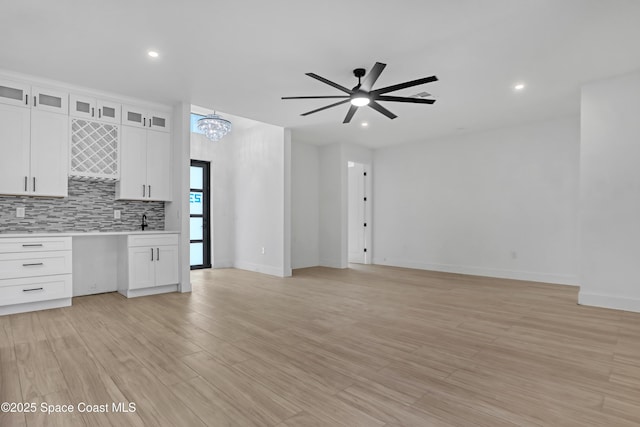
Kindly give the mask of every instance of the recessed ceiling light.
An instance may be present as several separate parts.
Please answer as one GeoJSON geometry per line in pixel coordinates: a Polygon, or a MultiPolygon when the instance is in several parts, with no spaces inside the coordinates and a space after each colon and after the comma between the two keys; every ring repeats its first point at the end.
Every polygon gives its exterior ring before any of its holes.
{"type": "Polygon", "coordinates": [[[151,50],[149,51],[148,52],[148,56],[152,57],[153,58],[157,58],[159,57],[159,53],[156,51],[151,50]]]}
{"type": "Polygon", "coordinates": [[[521,83],[519,83],[514,86],[515,91],[516,90],[519,91],[524,89],[525,88],[525,84],[521,83]]]}
{"type": "Polygon", "coordinates": [[[362,122],[361,125],[362,127],[366,127],[368,126],[368,122],[362,122]]]}

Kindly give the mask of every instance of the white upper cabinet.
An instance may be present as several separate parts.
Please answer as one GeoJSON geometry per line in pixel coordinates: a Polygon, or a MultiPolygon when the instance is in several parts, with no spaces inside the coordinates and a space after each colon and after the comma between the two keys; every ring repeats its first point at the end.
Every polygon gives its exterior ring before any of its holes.
{"type": "Polygon", "coordinates": [[[6,104],[28,108],[30,107],[30,103],[31,85],[24,83],[20,83],[7,80],[0,80],[0,102],[6,104]]]}
{"type": "Polygon", "coordinates": [[[170,131],[170,114],[168,113],[153,111],[149,111],[140,107],[124,105],[122,112],[122,124],[130,126],[141,127],[154,130],[168,132],[170,131]]]}
{"type": "Polygon", "coordinates": [[[30,147],[30,134],[31,130],[30,121],[30,110],[26,108],[19,108],[8,105],[0,104],[0,194],[12,194],[16,195],[27,194],[29,181],[30,147]]]}
{"type": "Polygon", "coordinates": [[[30,165],[30,180],[28,188],[31,190],[28,194],[36,196],[46,196],[65,197],[68,193],[68,134],[69,128],[68,117],[58,114],[53,114],[49,112],[33,110],[31,114],[31,142],[30,165]]]}
{"type": "Polygon", "coordinates": [[[86,96],[71,94],[70,97],[70,115],[75,117],[106,122],[116,124],[120,124],[121,112],[121,105],[115,102],[107,101],[86,96]]]}
{"type": "Polygon", "coordinates": [[[0,80],[0,166],[0,194],[39,196],[64,197],[68,194],[67,183],[68,134],[68,94],[57,90],[0,80]]]}
{"type": "Polygon", "coordinates": [[[53,112],[61,114],[68,115],[68,93],[53,89],[35,86],[31,86],[30,84],[0,79],[0,102],[6,104],[28,108],[34,108],[39,110],[53,112]]]}
{"type": "Polygon", "coordinates": [[[67,196],[68,120],[66,116],[46,111],[33,110],[5,105],[0,105],[0,172],[0,194],[39,196],[62,197],[67,196]]]}
{"type": "Polygon", "coordinates": [[[32,108],[45,111],[68,115],[68,102],[69,94],[64,92],[35,86],[31,88],[32,104],[32,108]]]}
{"type": "Polygon", "coordinates": [[[127,126],[123,126],[121,137],[121,165],[120,180],[116,184],[116,199],[143,200],[171,201],[172,197],[171,148],[170,137],[169,133],[127,126]]]}
{"type": "Polygon", "coordinates": [[[172,200],[172,185],[171,162],[171,145],[170,134],[163,132],[159,132],[151,130],[147,132],[147,145],[146,172],[148,188],[148,197],[153,200],[161,200],[168,201],[172,200]]]}

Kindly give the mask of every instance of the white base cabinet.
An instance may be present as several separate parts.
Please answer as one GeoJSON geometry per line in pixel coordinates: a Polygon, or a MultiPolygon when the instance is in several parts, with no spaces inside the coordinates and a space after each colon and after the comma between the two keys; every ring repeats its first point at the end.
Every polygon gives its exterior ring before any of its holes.
{"type": "Polygon", "coordinates": [[[32,238],[0,238],[0,315],[17,313],[50,308],[57,308],[71,305],[72,289],[72,249],[70,237],[57,237],[32,238]]]}
{"type": "Polygon", "coordinates": [[[178,234],[146,234],[144,235],[132,235],[127,237],[126,247],[121,247],[120,253],[122,257],[122,264],[127,268],[120,268],[121,274],[118,291],[128,297],[132,297],[176,291],[179,282],[178,259],[178,234]]]}

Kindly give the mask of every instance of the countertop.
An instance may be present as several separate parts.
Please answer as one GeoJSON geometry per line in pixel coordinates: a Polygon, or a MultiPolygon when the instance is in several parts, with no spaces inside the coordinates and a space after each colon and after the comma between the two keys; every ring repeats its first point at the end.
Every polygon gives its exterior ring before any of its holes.
{"type": "Polygon", "coordinates": [[[110,236],[144,235],[145,234],[179,234],[181,233],[176,231],[154,230],[143,231],[137,230],[135,231],[105,231],[69,232],[48,232],[34,233],[28,232],[6,233],[0,233],[0,238],[13,238],[36,237],[87,237],[110,236]]]}

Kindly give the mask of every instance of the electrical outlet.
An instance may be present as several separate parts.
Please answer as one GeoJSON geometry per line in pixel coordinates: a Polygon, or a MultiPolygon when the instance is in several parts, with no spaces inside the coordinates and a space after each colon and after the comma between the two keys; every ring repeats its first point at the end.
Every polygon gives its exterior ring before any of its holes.
{"type": "Polygon", "coordinates": [[[117,220],[121,219],[121,211],[119,210],[114,210],[114,219],[119,219],[117,220]]]}
{"type": "Polygon", "coordinates": [[[24,218],[25,216],[25,207],[17,207],[16,210],[16,217],[19,218],[24,218]]]}
{"type": "Polygon", "coordinates": [[[262,247],[261,250],[261,254],[264,255],[265,253],[265,247],[262,247]]]}

